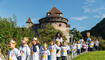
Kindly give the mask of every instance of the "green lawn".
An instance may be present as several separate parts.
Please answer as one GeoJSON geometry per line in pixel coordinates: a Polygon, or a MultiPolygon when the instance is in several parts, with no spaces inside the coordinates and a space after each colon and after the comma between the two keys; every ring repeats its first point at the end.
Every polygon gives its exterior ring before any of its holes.
{"type": "Polygon", "coordinates": [[[81,55],[74,58],[71,60],[105,60],[105,51],[93,51],[95,52],[90,52],[82,54],[81,55]]]}

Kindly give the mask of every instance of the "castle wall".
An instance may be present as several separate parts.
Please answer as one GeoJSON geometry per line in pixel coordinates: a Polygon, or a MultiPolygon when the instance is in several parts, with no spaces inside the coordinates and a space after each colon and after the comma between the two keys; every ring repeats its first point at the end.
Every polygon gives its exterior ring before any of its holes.
{"type": "Polygon", "coordinates": [[[56,23],[51,23],[51,24],[54,28],[59,30],[63,32],[63,33],[67,39],[67,41],[68,43],[70,39],[69,36],[69,27],[67,27],[67,24],[60,22],[54,22],[56,23]]]}
{"type": "Polygon", "coordinates": [[[31,23],[26,23],[26,28],[28,28],[32,27],[33,24],[31,23]]]}

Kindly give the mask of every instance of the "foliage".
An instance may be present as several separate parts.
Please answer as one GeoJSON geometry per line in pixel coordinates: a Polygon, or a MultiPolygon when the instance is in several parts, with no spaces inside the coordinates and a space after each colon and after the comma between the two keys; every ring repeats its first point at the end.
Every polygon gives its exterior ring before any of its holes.
{"type": "Polygon", "coordinates": [[[66,39],[62,32],[58,30],[57,30],[52,26],[49,24],[48,24],[43,27],[45,28],[39,29],[38,29],[36,37],[38,34],[38,38],[42,44],[43,42],[44,41],[49,42],[49,40],[53,40],[57,33],[58,32],[60,32],[63,36],[63,40],[67,40],[66,39]]]}
{"type": "Polygon", "coordinates": [[[75,58],[71,59],[74,60],[104,60],[105,58],[105,51],[95,51],[93,52],[88,52],[80,55],[75,58]]]}
{"type": "Polygon", "coordinates": [[[73,34],[73,40],[77,41],[81,38],[79,37],[82,37],[81,32],[80,34],[80,30],[79,32],[76,28],[72,28],[74,29],[70,30],[70,34],[73,34]]]}
{"type": "Polygon", "coordinates": [[[24,36],[26,36],[32,38],[34,36],[34,32],[29,29],[23,28],[25,27],[21,28],[16,26],[16,21],[13,20],[15,19],[9,18],[1,18],[0,16],[0,47],[2,51],[2,52],[4,55],[7,54],[8,48],[8,43],[10,39],[10,38],[14,38],[15,39],[17,43],[16,47],[19,47],[21,40],[24,36]]]}
{"type": "Polygon", "coordinates": [[[99,45],[98,49],[101,50],[105,50],[105,40],[101,37],[99,37],[91,36],[91,39],[94,40],[98,40],[99,41],[99,45]]]}

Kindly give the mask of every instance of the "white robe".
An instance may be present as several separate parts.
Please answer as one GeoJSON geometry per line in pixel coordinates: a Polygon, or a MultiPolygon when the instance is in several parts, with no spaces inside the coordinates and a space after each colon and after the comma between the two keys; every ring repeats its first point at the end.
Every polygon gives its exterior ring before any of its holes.
{"type": "Polygon", "coordinates": [[[13,48],[15,49],[9,51],[8,54],[8,60],[17,60],[17,57],[21,56],[20,52],[17,48],[13,48]]]}
{"type": "Polygon", "coordinates": [[[33,52],[33,45],[31,48],[31,53],[30,60],[39,60],[39,48],[37,44],[36,47],[37,51],[35,52],[33,52]]]}
{"type": "Polygon", "coordinates": [[[50,55],[50,54],[49,50],[41,50],[40,53],[41,60],[48,60],[48,55],[50,55]]]}
{"type": "Polygon", "coordinates": [[[56,57],[61,57],[61,47],[60,47],[56,45],[56,50],[60,50],[56,53],[56,57]]]}
{"type": "Polygon", "coordinates": [[[51,60],[56,60],[56,45],[54,45],[50,46],[52,45],[48,46],[48,48],[50,52],[51,60]]]}
{"type": "Polygon", "coordinates": [[[61,46],[61,56],[67,56],[67,50],[68,50],[67,46],[61,46]]]}
{"type": "Polygon", "coordinates": [[[22,59],[20,60],[31,60],[29,59],[30,57],[30,49],[28,45],[24,46],[20,46],[19,51],[20,49],[21,57],[22,59]]]}

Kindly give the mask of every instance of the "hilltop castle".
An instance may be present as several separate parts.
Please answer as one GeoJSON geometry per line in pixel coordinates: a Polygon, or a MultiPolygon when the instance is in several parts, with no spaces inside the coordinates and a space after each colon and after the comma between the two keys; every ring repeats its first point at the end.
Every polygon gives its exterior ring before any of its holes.
{"type": "Polygon", "coordinates": [[[46,17],[42,18],[39,20],[39,24],[33,24],[33,21],[32,23],[30,16],[26,22],[26,27],[28,28],[32,27],[33,29],[38,28],[40,28],[47,24],[49,24],[53,26],[54,28],[59,30],[63,32],[63,33],[67,39],[67,41],[68,43],[70,38],[69,37],[69,31],[70,25],[68,23],[68,19],[67,19],[63,17],[62,16],[63,13],[59,11],[56,7],[53,7],[52,9],[48,11],[46,17]]]}

